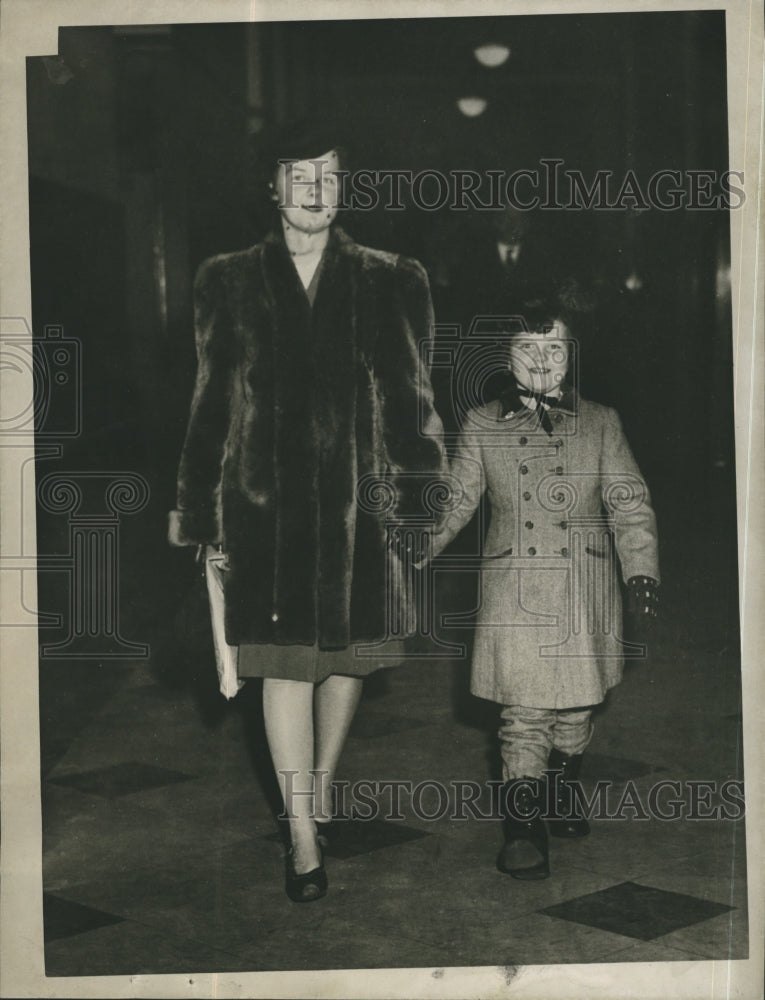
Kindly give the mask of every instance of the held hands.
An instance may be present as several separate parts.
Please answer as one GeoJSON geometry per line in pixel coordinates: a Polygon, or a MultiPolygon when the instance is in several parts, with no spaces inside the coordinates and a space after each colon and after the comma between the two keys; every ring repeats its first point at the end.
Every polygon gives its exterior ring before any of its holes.
{"type": "Polygon", "coordinates": [[[401,526],[391,529],[388,538],[388,548],[405,566],[413,566],[417,569],[422,569],[430,558],[431,544],[431,530],[418,527],[409,528],[401,526]]]}

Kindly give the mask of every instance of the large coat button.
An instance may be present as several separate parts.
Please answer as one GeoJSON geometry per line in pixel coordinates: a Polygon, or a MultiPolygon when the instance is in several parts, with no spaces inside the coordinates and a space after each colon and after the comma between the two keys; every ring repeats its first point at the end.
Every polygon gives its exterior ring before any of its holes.
{"type": "Polygon", "coordinates": [[[535,547],[529,547],[528,550],[528,554],[532,556],[536,555],[536,551],[537,551],[535,547]]]}
{"type": "Polygon", "coordinates": [[[520,466],[520,470],[519,470],[522,475],[526,475],[528,472],[528,468],[525,464],[520,466]]]}
{"type": "Polygon", "coordinates": [[[533,529],[534,525],[532,521],[528,520],[525,523],[525,527],[528,529],[533,529]]]}
{"type": "Polygon", "coordinates": [[[523,499],[528,502],[531,498],[531,494],[528,490],[523,493],[523,499]]]}

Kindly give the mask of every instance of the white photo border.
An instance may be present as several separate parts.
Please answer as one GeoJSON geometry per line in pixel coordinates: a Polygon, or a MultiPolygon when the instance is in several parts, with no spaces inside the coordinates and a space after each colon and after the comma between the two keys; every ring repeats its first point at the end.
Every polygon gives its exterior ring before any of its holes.
{"type": "MultiPolygon", "coordinates": [[[[0,16],[0,159],[3,176],[0,258],[0,316],[31,320],[25,57],[57,54],[59,26],[465,16],[573,14],[725,9],[726,21],[730,168],[745,171],[746,203],[731,214],[734,377],[745,771],[747,776],[747,833],[750,937],[749,960],[447,969],[436,979],[431,968],[273,973],[237,973],[45,978],[43,946],[37,630],[20,627],[3,630],[1,642],[0,703],[2,833],[0,903],[0,997],[251,997],[456,998],[513,996],[543,1000],[554,998],[720,998],[762,995],[764,871],[758,842],[764,825],[762,783],[765,748],[761,666],[765,637],[765,584],[761,573],[765,535],[765,456],[763,429],[763,297],[765,286],[762,201],[763,25],[761,5],[749,0],[722,0],[708,3],[655,0],[592,3],[575,0],[473,0],[468,6],[456,0],[379,0],[373,5],[354,0],[134,0],[126,5],[115,0],[3,0],[0,16]]],[[[8,474],[0,476],[2,519],[0,557],[19,551],[23,510],[34,511],[34,483],[21,485],[8,474]]],[[[0,407],[15,414],[32,396],[31,376],[27,386],[18,378],[0,407]]],[[[20,447],[33,459],[34,443],[0,449],[1,472],[19,468],[20,447]]],[[[10,596],[5,574],[0,574],[0,607],[10,596]]],[[[24,552],[34,553],[34,536],[24,539],[24,552]]]]}

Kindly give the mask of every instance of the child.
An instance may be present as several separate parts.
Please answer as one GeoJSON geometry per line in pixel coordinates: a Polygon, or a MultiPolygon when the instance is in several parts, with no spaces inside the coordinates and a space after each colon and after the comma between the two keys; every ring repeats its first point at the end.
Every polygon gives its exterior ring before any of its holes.
{"type": "Polygon", "coordinates": [[[568,783],[577,780],[583,752],[592,735],[591,712],[622,676],[624,649],[616,558],[627,586],[628,610],[647,620],[655,617],[659,576],[656,525],[649,495],[614,410],[580,398],[567,376],[574,350],[565,307],[556,300],[531,302],[524,312],[526,328],[510,336],[510,384],[499,399],[470,411],[464,424],[451,470],[460,494],[434,540],[433,555],[442,550],[470,519],[486,490],[490,507],[490,521],[482,552],[481,594],[471,671],[471,693],[502,704],[500,730],[506,839],[497,863],[500,870],[522,880],[549,876],[547,830],[541,816],[552,803],[550,832],[556,836],[581,837],[590,831],[568,783]],[[548,798],[546,775],[558,771],[555,789],[548,798]]]}

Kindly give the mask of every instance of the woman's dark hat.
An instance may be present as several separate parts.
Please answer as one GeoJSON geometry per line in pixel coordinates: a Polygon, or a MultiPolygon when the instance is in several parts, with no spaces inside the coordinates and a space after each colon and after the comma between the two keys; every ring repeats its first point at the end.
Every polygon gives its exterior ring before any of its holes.
{"type": "Polygon", "coordinates": [[[346,150],[345,129],[336,116],[320,116],[310,115],[281,124],[269,126],[255,138],[261,161],[266,169],[274,171],[280,161],[314,159],[334,149],[342,154],[346,150]]]}

